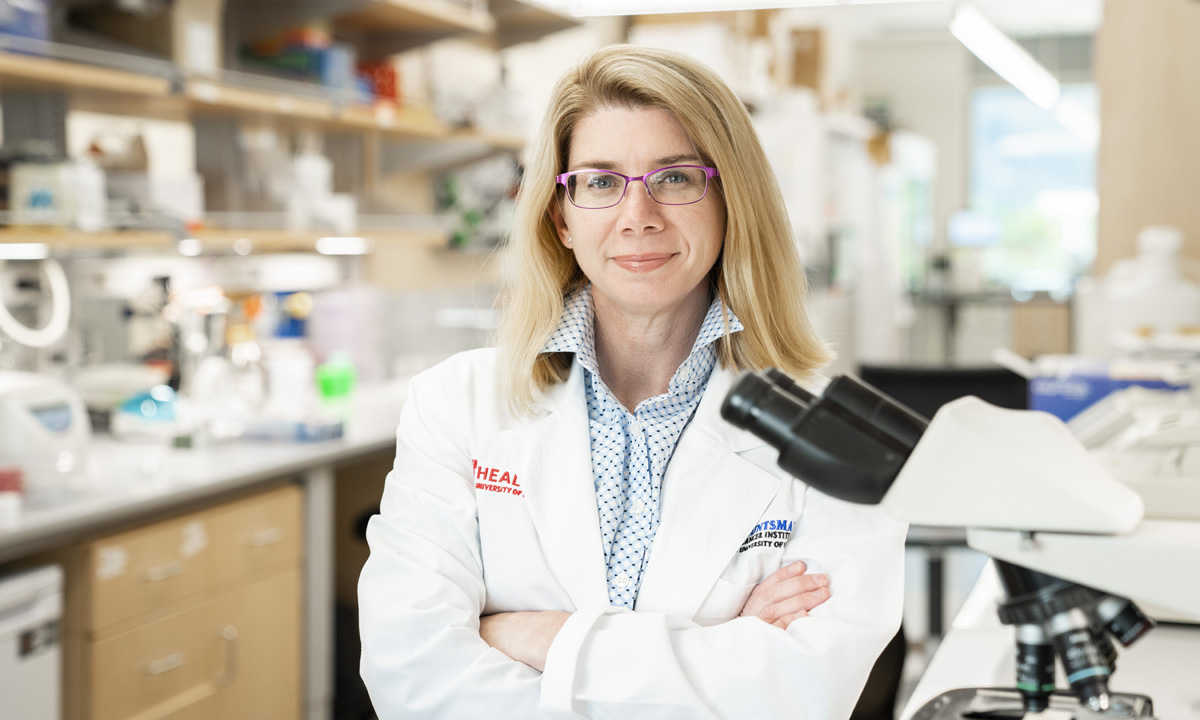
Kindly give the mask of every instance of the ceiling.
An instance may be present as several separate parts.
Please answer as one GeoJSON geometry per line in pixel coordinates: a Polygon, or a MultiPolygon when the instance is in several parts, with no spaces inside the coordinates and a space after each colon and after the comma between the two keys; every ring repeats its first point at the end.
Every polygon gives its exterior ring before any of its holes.
{"type": "MultiPolygon", "coordinates": [[[[814,8],[797,8],[786,11],[797,18],[832,22],[859,35],[879,37],[935,32],[948,32],[948,24],[957,6],[964,3],[957,0],[928,0],[915,2],[884,2],[869,4],[814,8]]],[[[1103,0],[970,0],[972,5],[1010,36],[1092,34],[1098,29],[1102,15],[1103,0]]]]}
{"type": "MultiPolygon", "coordinates": [[[[945,31],[955,8],[963,0],[800,0],[792,3],[787,0],[637,0],[633,3],[622,0],[538,0],[544,4],[581,15],[611,14],[615,9],[626,13],[647,8],[663,12],[691,12],[705,10],[769,7],[787,8],[786,12],[799,22],[832,23],[857,35],[880,38],[945,31]]],[[[1103,0],[969,0],[988,18],[1009,35],[1090,34],[1098,28],[1102,14],[1103,0]]]]}

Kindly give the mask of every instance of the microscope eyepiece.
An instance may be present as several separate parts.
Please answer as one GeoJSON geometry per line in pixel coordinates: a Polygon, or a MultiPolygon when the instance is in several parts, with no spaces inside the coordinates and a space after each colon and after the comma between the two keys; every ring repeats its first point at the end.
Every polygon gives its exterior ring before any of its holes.
{"type": "Polygon", "coordinates": [[[834,379],[819,398],[808,392],[780,370],[772,368],[760,373],[744,372],[723,401],[722,418],[755,435],[780,451],[779,466],[821,492],[852,503],[879,504],[927,426],[924,419],[867,385],[847,375],[834,379]]]}

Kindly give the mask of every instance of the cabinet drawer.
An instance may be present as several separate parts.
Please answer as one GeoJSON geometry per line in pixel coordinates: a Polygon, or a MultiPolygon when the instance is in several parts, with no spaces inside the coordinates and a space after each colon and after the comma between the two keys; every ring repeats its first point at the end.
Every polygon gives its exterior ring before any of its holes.
{"type": "Polygon", "coordinates": [[[289,485],[212,510],[211,522],[213,532],[212,555],[219,560],[213,566],[214,581],[223,586],[230,581],[247,582],[259,579],[266,573],[299,565],[302,553],[302,490],[297,486],[289,485]]]}
{"type": "Polygon", "coordinates": [[[122,720],[131,718],[146,719],[185,716],[197,706],[211,705],[228,671],[225,666],[230,650],[230,641],[223,637],[221,625],[214,619],[211,603],[204,603],[91,645],[92,689],[92,720],[122,720]]]}
{"type": "Polygon", "coordinates": [[[87,546],[87,564],[92,590],[89,630],[97,630],[204,590],[211,583],[213,524],[204,512],[117,534],[91,543],[87,546]]]}

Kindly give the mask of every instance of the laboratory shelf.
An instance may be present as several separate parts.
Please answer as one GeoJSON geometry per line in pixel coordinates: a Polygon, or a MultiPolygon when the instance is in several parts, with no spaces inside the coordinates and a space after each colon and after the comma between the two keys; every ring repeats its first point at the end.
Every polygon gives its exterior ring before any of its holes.
{"type": "Polygon", "coordinates": [[[233,0],[228,7],[244,37],[262,35],[318,19],[329,19],[335,36],[353,43],[363,57],[381,57],[421,46],[441,39],[463,36],[480,40],[501,48],[537,39],[551,33],[579,25],[578,19],[532,0],[492,0],[485,11],[481,5],[471,6],[449,0],[326,0],[301,4],[275,0],[233,0]]]}
{"type": "MultiPolygon", "coordinates": [[[[326,229],[295,230],[258,227],[205,227],[189,234],[199,242],[201,254],[226,254],[247,249],[255,254],[275,252],[313,252],[320,238],[336,235],[333,231],[326,229]],[[243,243],[239,249],[239,242],[248,241],[248,247],[243,243]]],[[[436,218],[426,218],[421,221],[409,219],[406,227],[397,227],[392,216],[372,222],[370,216],[360,217],[360,225],[368,224],[352,234],[367,239],[376,246],[383,244],[402,244],[430,249],[445,247],[448,241],[449,232],[438,225],[436,218]]]]}
{"type": "Polygon", "coordinates": [[[449,34],[461,32],[487,33],[495,27],[495,20],[484,10],[479,10],[446,0],[373,0],[369,2],[336,2],[337,7],[347,9],[334,12],[335,25],[338,29],[370,33],[402,32],[417,35],[449,34]]]}
{"type": "Polygon", "coordinates": [[[319,0],[314,2],[296,3],[279,0],[236,0],[226,7],[241,38],[259,37],[319,19],[330,20],[334,35],[355,45],[361,57],[378,58],[418,47],[438,40],[460,35],[483,37],[495,30],[496,22],[483,5],[470,6],[448,0],[319,0]]]}
{"type": "Polygon", "coordinates": [[[272,115],[284,117],[317,120],[331,120],[334,115],[333,105],[325,100],[292,94],[267,91],[204,80],[192,80],[187,83],[185,93],[193,110],[201,111],[218,110],[272,115]]]}
{"type": "Polygon", "coordinates": [[[503,48],[538,39],[546,35],[577,26],[580,22],[577,18],[545,6],[533,0],[490,0],[489,11],[495,20],[496,26],[494,34],[497,48],[503,48]]]}
{"type": "Polygon", "coordinates": [[[112,250],[138,247],[161,248],[171,248],[174,243],[174,236],[169,231],[155,230],[117,230],[92,232],[60,227],[42,226],[10,227],[0,228],[0,244],[17,243],[43,243],[59,249],[82,249],[112,250]]]}
{"type": "Polygon", "coordinates": [[[337,112],[330,124],[335,128],[382,131],[387,136],[439,139],[448,138],[452,132],[451,128],[438,120],[429,110],[414,108],[406,108],[383,103],[372,106],[358,105],[348,106],[337,112]]]}
{"type": "MultiPolygon", "coordinates": [[[[522,147],[521,139],[503,134],[468,130],[454,131],[425,109],[396,107],[389,104],[340,106],[323,95],[325,88],[280,80],[279,85],[297,90],[293,92],[273,91],[235,83],[196,78],[177,83],[163,77],[110,69],[81,63],[0,51],[0,88],[57,88],[72,94],[77,108],[149,117],[185,117],[190,113],[227,112],[237,114],[267,116],[292,121],[317,121],[327,128],[336,130],[379,131],[386,137],[440,140],[452,140],[457,147],[469,142],[499,150],[514,150],[522,147]],[[182,85],[182,93],[173,94],[173,87],[182,85]],[[83,93],[87,98],[76,98],[77,93],[83,93]]],[[[256,84],[270,84],[274,79],[259,77],[256,84]]]]}
{"type": "Polygon", "coordinates": [[[172,91],[170,79],[164,77],[112,69],[76,62],[0,51],[0,88],[25,88],[99,91],[149,97],[167,97],[172,91]]]}

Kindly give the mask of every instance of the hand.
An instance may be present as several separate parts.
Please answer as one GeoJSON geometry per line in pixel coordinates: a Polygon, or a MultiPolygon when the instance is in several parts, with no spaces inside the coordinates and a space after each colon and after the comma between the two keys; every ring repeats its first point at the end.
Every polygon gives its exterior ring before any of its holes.
{"type": "Polygon", "coordinates": [[[830,597],[829,578],[823,574],[805,575],[806,567],[804,563],[797,561],[777,570],[756,586],[742,609],[740,616],[754,616],[784,630],[794,619],[807,616],[810,611],[830,597]]]}
{"type": "Polygon", "coordinates": [[[570,613],[557,611],[502,612],[480,618],[480,636],[489,645],[514,659],[524,663],[539,671],[544,671],[548,649],[566,620],[570,617],[570,613]]]}

